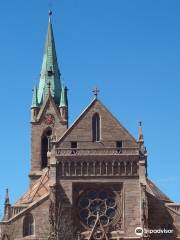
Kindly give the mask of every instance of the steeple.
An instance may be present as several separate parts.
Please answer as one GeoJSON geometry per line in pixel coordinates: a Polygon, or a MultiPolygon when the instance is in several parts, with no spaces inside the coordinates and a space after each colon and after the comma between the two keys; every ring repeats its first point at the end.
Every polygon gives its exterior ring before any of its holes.
{"type": "Polygon", "coordinates": [[[47,33],[42,65],[39,86],[34,88],[31,109],[31,126],[32,124],[31,133],[31,170],[29,175],[30,179],[30,184],[33,185],[37,179],[41,177],[44,169],[48,167],[48,161],[49,143],[50,137],[55,136],[58,138],[67,130],[68,126],[68,110],[67,89],[65,86],[61,87],[61,75],[59,70],[56,51],[54,37],[53,32],[53,28],[51,20],[52,13],[50,10],[49,14],[48,29],[47,33]]]}
{"type": "Polygon", "coordinates": [[[44,53],[42,67],[40,76],[40,80],[39,84],[37,97],[38,99],[38,104],[41,105],[48,94],[48,84],[50,83],[51,96],[53,97],[56,104],[59,105],[60,101],[61,88],[60,75],[61,75],[59,70],[56,52],[54,37],[52,24],[51,19],[52,12],[50,10],[49,12],[49,17],[48,28],[44,53]]]}

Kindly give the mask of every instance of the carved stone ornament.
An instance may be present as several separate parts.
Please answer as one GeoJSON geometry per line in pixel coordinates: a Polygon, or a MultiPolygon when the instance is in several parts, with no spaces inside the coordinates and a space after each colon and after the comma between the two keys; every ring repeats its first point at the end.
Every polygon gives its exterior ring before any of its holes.
{"type": "Polygon", "coordinates": [[[45,116],[44,121],[46,125],[53,125],[55,121],[55,119],[53,115],[49,113],[48,112],[45,116]]]}

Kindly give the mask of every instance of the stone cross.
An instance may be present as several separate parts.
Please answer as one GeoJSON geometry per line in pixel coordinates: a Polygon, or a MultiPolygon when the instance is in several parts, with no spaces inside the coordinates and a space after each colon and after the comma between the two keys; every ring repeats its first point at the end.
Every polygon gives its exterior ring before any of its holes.
{"type": "Polygon", "coordinates": [[[98,88],[96,86],[93,91],[95,98],[97,99],[99,92],[100,92],[98,88]]]}

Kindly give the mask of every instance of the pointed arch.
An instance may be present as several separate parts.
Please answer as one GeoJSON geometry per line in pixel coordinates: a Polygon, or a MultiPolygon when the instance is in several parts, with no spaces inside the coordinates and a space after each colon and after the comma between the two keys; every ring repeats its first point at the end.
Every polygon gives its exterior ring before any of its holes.
{"type": "Polygon", "coordinates": [[[33,215],[29,213],[24,217],[23,222],[23,237],[30,236],[35,234],[35,228],[34,224],[35,226],[33,215]]]}
{"type": "Polygon", "coordinates": [[[138,173],[138,165],[136,161],[134,161],[132,165],[132,173],[133,175],[137,175],[138,173]]]}
{"type": "Polygon", "coordinates": [[[128,161],[126,164],[126,175],[131,175],[131,163],[128,161]]]}
{"type": "Polygon", "coordinates": [[[113,169],[114,167],[113,172],[114,175],[119,175],[119,166],[117,161],[115,161],[114,164],[113,169]]]}
{"type": "Polygon", "coordinates": [[[95,163],[95,174],[96,176],[100,175],[100,170],[101,172],[100,167],[100,163],[101,162],[97,161],[95,163]]]}
{"type": "Polygon", "coordinates": [[[101,132],[99,131],[101,130],[100,127],[100,117],[98,113],[95,113],[92,118],[92,141],[95,142],[100,141],[101,132]]]}
{"type": "Polygon", "coordinates": [[[41,142],[41,167],[42,169],[47,167],[48,165],[47,153],[49,149],[49,139],[52,134],[52,130],[49,126],[47,129],[46,128],[42,135],[41,142]]]}
{"type": "Polygon", "coordinates": [[[82,164],[82,174],[83,176],[87,176],[88,175],[87,162],[84,161],[82,164]]]}
{"type": "Polygon", "coordinates": [[[120,163],[120,175],[125,175],[125,165],[123,161],[121,162],[120,163]]]}

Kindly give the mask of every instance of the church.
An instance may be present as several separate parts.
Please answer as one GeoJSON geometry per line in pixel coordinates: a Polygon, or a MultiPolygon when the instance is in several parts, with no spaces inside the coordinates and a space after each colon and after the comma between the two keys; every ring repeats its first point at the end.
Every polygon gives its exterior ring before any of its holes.
{"type": "Polygon", "coordinates": [[[0,240],[7,240],[80,240],[95,240],[156,239],[163,240],[180,239],[180,204],[175,203],[167,196],[147,177],[147,151],[144,145],[144,137],[141,123],[139,123],[139,137],[135,139],[122,124],[118,121],[98,98],[98,90],[94,89],[94,98],[69,128],[68,121],[68,89],[61,80],[61,74],[58,65],[52,22],[52,12],[49,12],[48,28],[40,78],[38,87],[34,86],[31,109],[31,167],[29,175],[29,187],[26,193],[14,204],[10,203],[8,191],[6,191],[4,207],[4,215],[0,222],[0,240]]]}

